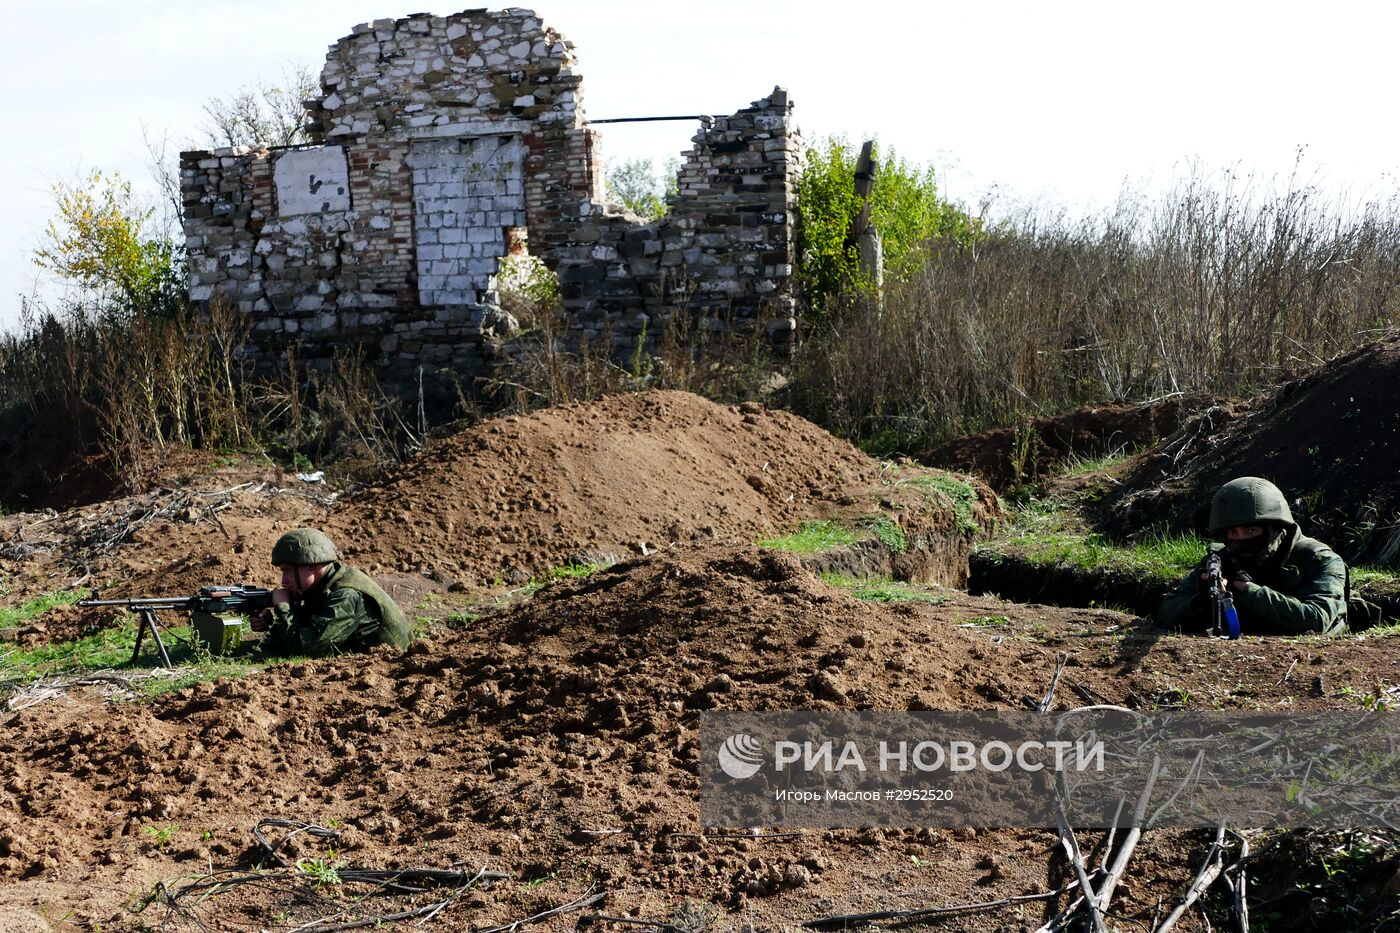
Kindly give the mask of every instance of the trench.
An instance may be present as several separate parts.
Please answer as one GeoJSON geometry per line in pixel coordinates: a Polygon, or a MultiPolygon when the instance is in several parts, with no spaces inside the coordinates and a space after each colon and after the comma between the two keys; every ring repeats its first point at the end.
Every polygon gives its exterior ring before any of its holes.
{"type": "MultiPolygon", "coordinates": [[[[1086,569],[1072,566],[1036,563],[1018,556],[980,549],[970,553],[966,588],[972,595],[990,595],[1015,603],[1036,603],[1065,608],[1100,608],[1121,609],[1143,617],[1150,617],[1168,590],[1177,583],[1175,579],[1147,578],[1112,568],[1086,569]]],[[[1354,633],[1400,620],[1400,589],[1377,586],[1353,586],[1348,611],[1349,626],[1354,633]],[[1368,617],[1362,599],[1380,609],[1380,618],[1368,617]]]]}
{"type": "Polygon", "coordinates": [[[799,559],[805,567],[814,573],[831,573],[854,578],[886,578],[914,584],[931,584],[960,589],[968,585],[969,560],[973,549],[973,542],[966,534],[955,533],[922,533],[909,535],[904,550],[896,550],[877,538],[869,539],[803,556],[799,559]]]}
{"type": "Polygon", "coordinates": [[[1141,576],[1107,568],[1092,570],[1066,565],[1036,563],[1020,557],[982,549],[970,554],[967,590],[974,595],[991,595],[1016,603],[1036,603],[1067,608],[1120,608],[1141,616],[1150,616],[1174,581],[1154,579],[1144,580],[1141,576]]]}

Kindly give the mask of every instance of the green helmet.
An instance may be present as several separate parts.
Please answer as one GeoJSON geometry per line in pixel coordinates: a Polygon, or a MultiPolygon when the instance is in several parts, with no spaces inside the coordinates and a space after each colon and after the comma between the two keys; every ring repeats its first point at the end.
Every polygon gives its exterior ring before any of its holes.
{"type": "Polygon", "coordinates": [[[330,563],[339,559],[336,550],[330,539],[320,530],[309,528],[291,530],[281,536],[272,549],[272,563],[277,566],[290,565],[310,565],[330,563]]]}
{"type": "Polygon", "coordinates": [[[1284,494],[1272,483],[1259,477],[1241,477],[1227,483],[1218,490],[1212,501],[1208,528],[1212,535],[1217,535],[1232,527],[1243,525],[1268,524],[1291,526],[1295,524],[1284,494]]]}

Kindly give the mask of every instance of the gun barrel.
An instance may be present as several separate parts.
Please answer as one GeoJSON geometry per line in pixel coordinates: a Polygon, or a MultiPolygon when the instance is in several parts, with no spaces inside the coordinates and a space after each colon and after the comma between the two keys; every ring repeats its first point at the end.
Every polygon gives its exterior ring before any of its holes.
{"type": "Polygon", "coordinates": [[[1212,634],[1221,634],[1225,626],[1223,592],[1222,559],[1218,553],[1210,553],[1207,558],[1206,565],[1209,576],[1210,598],[1211,630],[1212,634]]]}
{"type": "Polygon", "coordinates": [[[172,597],[170,598],[141,598],[102,600],[82,600],[75,604],[81,607],[91,607],[112,606],[132,608],[178,608],[188,605],[190,597],[172,597]]]}

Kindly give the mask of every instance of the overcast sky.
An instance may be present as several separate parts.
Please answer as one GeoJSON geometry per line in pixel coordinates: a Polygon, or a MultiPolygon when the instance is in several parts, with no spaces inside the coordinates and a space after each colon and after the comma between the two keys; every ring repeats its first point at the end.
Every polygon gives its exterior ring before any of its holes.
{"type": "MultiPolygon", "coordinates": [[[[1189,160],[1268,175],[1287,172],[1303,146],[1310,176],[1337,191],[1388,194],[1400,165],[1400,131],[1394,113],[1397,6],[1367,3],[1026,2],[898,0],[867,4],[777,0],[542,0],[534,9],[578,46],[587,115],[593,118],[729,112],[765,95],[776,84],[788,88],[804,134],[877,135],[907,158],[939,166],[950,195],[974,203],[989,189],[1066,203],[1077,210],[1111,201],[1125,182],[1158,186],[1189,160]]],[[[42,0],[10,0],[0,86],[11,133],[0,151],[0,193],[7,220],[0,228],[0,324],[15,320],[19,296],[35,289],[31,255],[52,212],[51,185],[95,168],[119,172],[142,187],[149,182],[141,131],[197,140],[205,101],[260,81],[277,81],[287,64],[309,64],[318,73],[327,48],[360,21],[425,11],[400,0],[42,0]]],[[[664,157],[684,150],[695,126],[682,122],[636,128],[606,127],[602,150],[608,158],[664,157]]]]}

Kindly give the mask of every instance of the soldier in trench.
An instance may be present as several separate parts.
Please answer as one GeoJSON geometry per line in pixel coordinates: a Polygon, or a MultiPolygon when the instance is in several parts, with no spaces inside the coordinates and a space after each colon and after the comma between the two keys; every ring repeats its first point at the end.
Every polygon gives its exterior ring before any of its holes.
{"type": "Polygon", "coordinates": [[[341,562],[332,541],[318,529],[302,528],[284,533],[272,549],[272,563],[282,571],[281,585],[273,594],[273,606],[252,618],[253,630],[267,632],[259,651],[267,655],[294,656],[323,656],[364,650],[383,643],[405,648],[412,640],[412,629],[400,609],[378,584],[362,572],[341,562]]]}
{"type": "MultiPolygon", "coordinates": [[[[1311,634],[1340,635],[1348,632],[1349,571],[1340,556],[1324,543],[1302,535],[1282,492],[1270,481],[1255,477],[1241,477],[1223,485],[1215,495],[1210,509],[1209,532],[1220,541],[1210,549],[1221,556],[1222,595],[1232,596],[1239,618],[1241,634],[1311,634]]],[[[1160,625],[1185,631],[1204,631],[1210,627],[1211,576],[1205,569],[1209,555],[1164,598],[1154,617],[1160,625]]]]}

